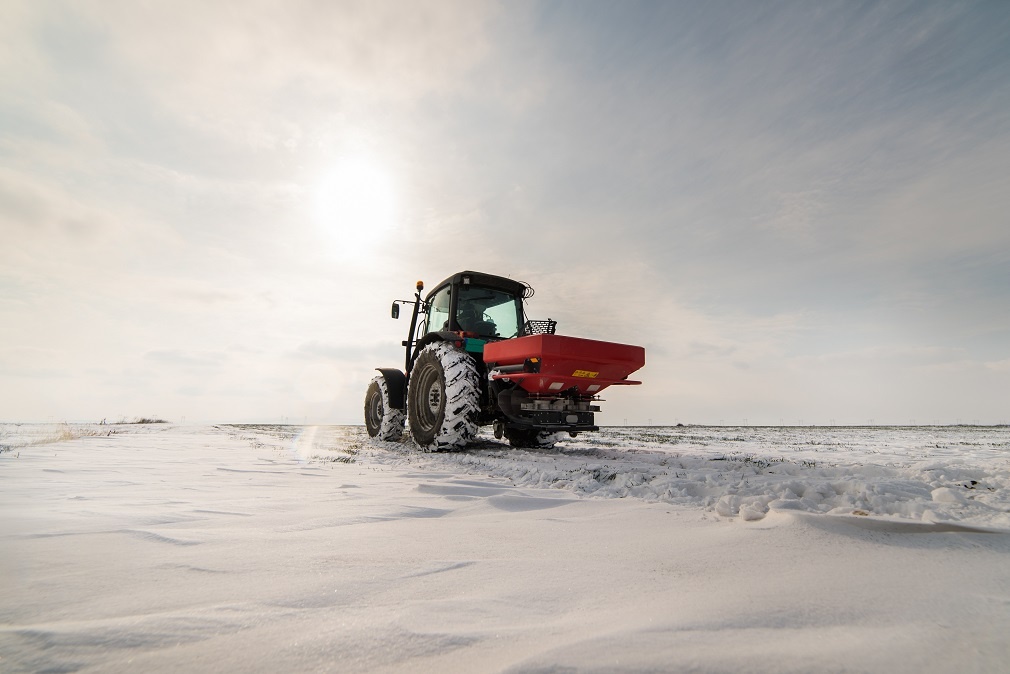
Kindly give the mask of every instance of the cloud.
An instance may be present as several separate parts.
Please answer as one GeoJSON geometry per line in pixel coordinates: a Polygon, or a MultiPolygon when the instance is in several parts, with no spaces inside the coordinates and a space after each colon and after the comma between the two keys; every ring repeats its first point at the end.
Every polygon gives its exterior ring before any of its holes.
{"type": "Polygon", "coordinates": [[[14,346],[0,349],[0,372],[12,377],[47,378],[71,377],[72,372],[68,371],[69,360],[66,352],[56,349],[43,348],[28,346],[14,346]]]}
{"type": "MultiPolygon", "coordinates": [[[[856,416],[911,409],[919,390],[948,388],[977,403],[1000,376],[1008,333],[1010,148],[1007,35],[1010,13],[999,5],[900,4],[769,7],[738,3],[546,4],[307,2],[289,3],[7,3],[0,26],[0,234],[0,339],[66,354],[69,373],[97,361],[137,375],[107,385],[105,403],[201,390],[201,404],[228,414],[300,415],[295,406],[357,422],[363,388],[376,366],[400,364],[405,323],[389,323],[389,300],[410,298],[416,277],[434,283],[459,269],[476,268],[534,283],[531,316],[556,318],[563,333],[646,345],[645,386],[613,395],[619,418],[791,416],[855,400],[856,416]],[[319,178],[354,151],[376,158],[396,185],[402,218],[371,251],[348,252],[310,217],[319,178]],[[170,386],[147,387],[154,375],[170,386]]],[[[93,391],[82,378],[66,390],[93,391]]],[[[192,395],[166,402],[184,410],[192,395]]],[[[42,386],[33,401],[55,400],[42,386]]]]}
{"type": "Polygon", "coordinates": [[[489,23],[496,11],[495,5],[478,2],[418,2],[405,5],[365,2],[323,3],[299,0],[294,2],[251,2],[239,8],[229,3],[140,4],[127,2],[57,8],[35,19],[32,27],[47,38],[65,40],[106,69],[116,71],[138,91],[193,128],[240,145],[270,149],[318,141],[317,130],[305,126],[306,114],[319,121],[330,117],[333,127],[374,110],[377,104],[398,104],[423,95],[453,90],[489,51],[489,23]],[[57,12],[68,13],[73,19],[55,17],[57,12]],[[299,115],[289,115],[291,108],[302,108],[299,115]]]}
{"type": "Polygon", "coordinates": [[[7,234],[9,243],[14,242],[21,244],[33,238],[66,237],[77,245],[113,234],[121,228],[114,215],[91,204],[82,202],[55,186],[29,177],[22,173],[0,167],[0,232],[7,234]]]}
{"type": "Polygon", "coordinates": [[[152,350],[144,354],[144,358],[157,364],[178,367],[191,371],[220,370],[231,357],[225,352],[197,352],[174,349],[166,349],[164,350],[152,350]]]}
{"type": "Polygon", "coordinates": [[[213,286],[201,286],[192,285],[175,290],[173,294],[180,300],[206,307],[215,307],[221,305],[233,304],[242,301],[245,297],[237,292],[219,289],[213,286]]]}
{"type": "Polygon", "coordinates": [[[985,362],[985,367],[997,373],[1010,373],[1010,358],[1001,360],[985,362]]]}
{"type": "Polygon", "coordinates": [[[366,345],[342,343],[327,343],[319,341],[309,341],[299,345],[292,354],[297,358],[302,359],[335,362],[342,362],[351,361],[364,364],[377,363],[379,358],[396,349],[396,345],[391,342],[383,341],[366,345]]]}

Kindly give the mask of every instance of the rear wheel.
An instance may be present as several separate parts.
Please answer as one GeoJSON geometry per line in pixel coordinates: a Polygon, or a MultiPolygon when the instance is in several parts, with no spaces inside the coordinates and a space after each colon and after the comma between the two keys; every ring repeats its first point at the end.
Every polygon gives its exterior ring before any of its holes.
{"type": "Polygon", "coordinates": [[[511,446],[517,448],[529,448],[550,449],[554,447],[555,443],[559,438],[559,434],[555,432],[532,430],[525,430],[511,429],[504,432],[511,446]]]}
{"type": "Polygon", "coordinates": [[[369,436],[385,441],[399,441],[402,437],[404,429],[405,416],[403,411],[395,409],[390,406],[387,386],[384,377],[378,376],[372,380],[366,393],[364,408],[365,423],[369,436]]]}
{"type": "Polygon", "coordinates": [[[479,378],[473,357],[444,342],[436,342],[425,347],[418,355],[411,372],[408,390],[408,411],[410,435],[419,446],[427,451],[460,450],[477,435],[477,416],[479,408],[479,378]]]}

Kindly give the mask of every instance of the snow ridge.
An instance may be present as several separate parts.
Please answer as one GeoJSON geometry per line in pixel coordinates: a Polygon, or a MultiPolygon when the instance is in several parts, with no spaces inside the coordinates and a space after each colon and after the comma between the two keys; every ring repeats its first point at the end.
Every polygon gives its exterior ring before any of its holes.
{"type": "Polygon", "coordinates": [[[421,458],[404,445],[387,444],[374,449],[371,459],[385,464],[422,463],[436,470],[452,470],[507,480],[513,486],[565,489],[584,496],[603,498],[635,498],[709,510],[723,517],[758,521],[774,510],[900,518],[931,522],[959,522],[983,527],[1010,529],[1010,429],[1005,427],[752,429],[754,428],[610,428],[566,442],[549,451],[509,449],[483,432],[467,451],[421,458]]]}

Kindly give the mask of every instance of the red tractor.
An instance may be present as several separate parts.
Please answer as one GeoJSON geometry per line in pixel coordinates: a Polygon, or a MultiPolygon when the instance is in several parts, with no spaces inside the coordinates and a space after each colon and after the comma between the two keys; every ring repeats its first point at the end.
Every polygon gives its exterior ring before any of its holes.
{"type": "Polygon", "coordinates": [[[396,300],[392,306],[392,318],[399,318],[400,304],[414,305],[407,339],[401,343],[406,348],[405,369],[381,368],[369,387],[363,404],[368,435],[388,442],[402,439],[405,420],[409,420],[409,434],[417,445],[426,451],[461,450],[476,436],[479,427],[493,424],[495,437],[505,437],[513,447],[552,447],[559,434],[599,430],[594,421],[599,392],[611,385],[640,384],[626,378],[645,364],[645,353],[642,347],[555,335],[556,321],[525,320],[524,300],[534,295],[529,284],[478,272],[463,271],[444,280],[422,300],[423,283],[418,281],[414,301],[396,300]]]}

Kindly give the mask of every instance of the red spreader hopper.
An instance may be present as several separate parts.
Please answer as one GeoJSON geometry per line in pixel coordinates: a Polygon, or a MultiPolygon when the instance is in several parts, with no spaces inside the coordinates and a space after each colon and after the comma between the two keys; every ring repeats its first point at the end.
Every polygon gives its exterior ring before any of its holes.
{"type": "Polygon", "coordinates": [[[508,379],[532,394],[554,395],[577,388],[580,395],[595,396],[610,385],[634,385],[642,382],[628,380],[627,376],[645,365],[645,351],[643,347],[559,335],[541,334],[488,343],[484,347],[483,358],[490,371],[499,371],[492,375],[492,379],[508,379]]]}

